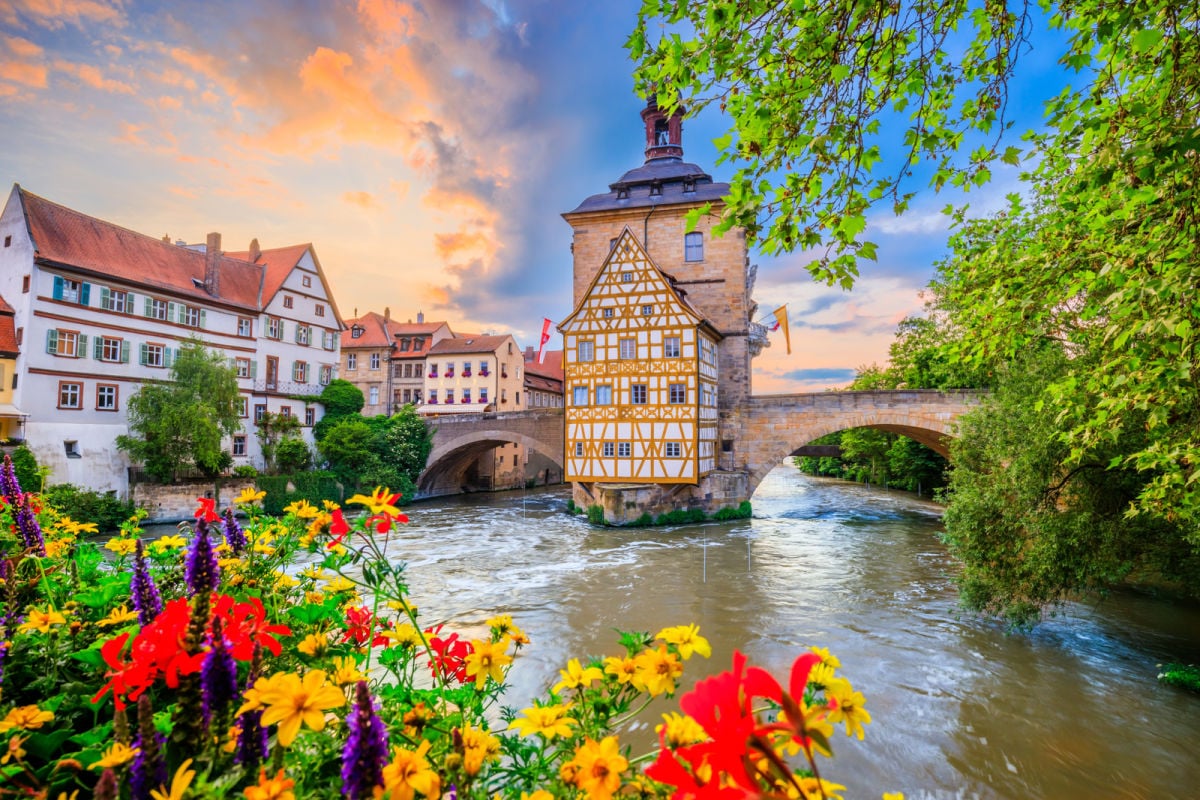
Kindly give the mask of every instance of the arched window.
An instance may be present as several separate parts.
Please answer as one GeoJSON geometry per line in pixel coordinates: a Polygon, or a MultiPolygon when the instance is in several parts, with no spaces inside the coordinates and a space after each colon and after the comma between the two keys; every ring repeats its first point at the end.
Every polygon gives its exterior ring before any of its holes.
{"type": "Polygon", "coordinates": [[[690,262],[704,261],[704,246],[702,233],[698,232],[685,233],[685,261],[690,262]]]}

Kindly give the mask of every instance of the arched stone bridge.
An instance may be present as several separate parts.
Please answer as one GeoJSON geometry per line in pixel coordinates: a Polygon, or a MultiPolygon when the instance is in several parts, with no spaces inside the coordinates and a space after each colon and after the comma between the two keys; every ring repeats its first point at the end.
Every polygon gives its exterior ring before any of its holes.
{"type": "MultiPolygon", "coordinates": [[[[737,495],[751,496],[764,476],[783,460],[823,435],[856,427],[868,427],[908,436],[945,456],[956,419],[981,401],[983,393],[966,391],[901,390],[897,391],[849,391],[753,396],[723,420],[723,435],[735,434],[730,449],[721,453],[720,474],[742,473],[744,480],[719,480],[725,488],[713,501],[726,504],[737,495]]],[[[483,453],[505,443],[518,443],[547,457],[560,469],[564,466],[565,430],[563,409],[542,409],[535,411],[438,416],[429,423],[435,428],[432,452],[417,485],[422,497],[458,492],[468,467],[483,453]]]]}

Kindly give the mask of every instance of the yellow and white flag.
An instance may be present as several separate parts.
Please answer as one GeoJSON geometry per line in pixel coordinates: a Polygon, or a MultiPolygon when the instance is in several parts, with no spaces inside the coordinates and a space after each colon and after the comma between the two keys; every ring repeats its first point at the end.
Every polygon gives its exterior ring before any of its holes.
{"type": "Polygon", "coordinates": [[[788,325],[787,313],[785,304],[774,311],[773,314],[776,320],[776,323],[772,330],[778,330],[782,327],[784,334],[787,353],[790,355],[790,335],[788,325]]]}

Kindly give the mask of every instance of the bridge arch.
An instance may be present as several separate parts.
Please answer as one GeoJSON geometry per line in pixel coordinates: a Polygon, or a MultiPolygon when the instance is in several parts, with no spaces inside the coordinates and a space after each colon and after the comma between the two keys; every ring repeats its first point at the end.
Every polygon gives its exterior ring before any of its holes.
{"type": "Polygon", "coordinates": [[[442,416],[429,421],[434,430],[433,447],[427,460],[427,466],[418,479],[418,491],[423,496],[460,492],[467,471],[482,455],[496,447],[507,444],[516,444],[547,457],[561,472],[564,465],[563,432],[563,416],[561,411],[544,411],[442,416]]]}
{"type": "Polygon", "coordinates": [[[751,398],[743,420],[742,443],[748,451],[743,454],[748,471],[748,488],[751,495],[768,472],[799,449],[824,435],[854,428],[870,428],[903,435],[925,445],[944,457],[948,457],[948,440],[954,436],[957,418],[980,402],[981,394],[970,392],[897,391],[893,392],[831,392],[819,394],[762,396],[751,398]]]}

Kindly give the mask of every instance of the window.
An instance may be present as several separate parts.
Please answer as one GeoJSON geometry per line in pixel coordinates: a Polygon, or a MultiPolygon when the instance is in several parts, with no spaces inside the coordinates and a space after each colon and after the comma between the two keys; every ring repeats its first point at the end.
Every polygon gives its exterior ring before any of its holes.
{"type": "Polygon", "coordinates": [[[119,313],[131,314],[133,309],[132,296],[126,291],[111,290],[106,287],[101,287],[101,293],[100,304],[103,309],[119,313]]]}
{"type": "MultiPolygon", "coordinates": [[[[31,284],[31,275],[24,275],[22,281],[22,292],[27,294],[30,290],[31,284]]],[[[10,237],[6,237],[6,242],[12,238],[10,237]]]]}
{"type": "Polygon", "coordinates": [[[480,387],[479,392],[479,402],[486,404],[488,401],[488,387],[480,387]]]}
{"type": "Polygon", "coordinates": [[[471,402],[471,392],[470,388],[464,388],[462,393],[462,397],[461,402],[465,404],[471,402]]]}
{"type": "Polygon", "coordinates": [[[261,421],[265,416],[267,412],[267,408],[266,404],[256,404],[254,408],[254,418],[255,422],[261,421]]]}
{"type": "Polygon", "coordinates": [[[307,288],[311,287],[311,276],[307,275],[302,275],[302,286],[307,288]]]}
{"type": "Polygon", "coordinates": [[[412,394],[410,389],[404,389],[402,395],[403,398],[402,401],[405,405],[412,401],[412,394]]]}
{"type": "Polygon", "coordinates": [[[681,442],[667,442],[665,445],[665,457],[670,458],[680,458],[682,454],[681,442]]]}
{"type": "Polygon", "coordinates": [[[96,336],[93,356],[98,360],[113,363],[127,363],[129,359],[129,347],[128,343],[119,338],[103,336],[96,336]]]}
{"type": "Polygon", "coordinates": [[[249,358],[235,358],[235,366],[236,376],[239,378],[247,378],[251,377],[251,362],[249,358]]]}
{"type": "Polygon", "coordinates": [[[64,447],[67,458],[81,458],[81,452],[79,448],[77,440],[64,440],[64,447]]]}
{"type": "Polygon", "coordinates": [[[253,330],[253,323],[252,319],[245,317],[238,317],[237,324],[237,335],[247,337],[252,336],[253,330]]]}
{"type": "Polygon", "coordinates": [[[336,344],[335,335],[333,332],[327,331],[322,331],[322,344],[324,349],[329,350],[335,349],[336,344]]]}
{"type": "Polygon", "coordinates": [[[305,412],[305,420],[304,425],[311,428],[315,423],[315,408],[311,407],[306,407],[305,412]]]}
{"type": "Polygon", "coordinates": [[[287,309],[292,309],[294,305],[293,297],[289,295],[285,295],[283,298],[283,307],[287,309]]]}
{"type": "Polygon", "coordinates": [[[379,402],[379,386],[371,386],[369,389],[369,398],[368,402],[372,405],[377,405],[379,402]]]}
{"type": "Polygon", "coordinates": [[[422,389],[413,389],[413,402],[419,404],[422,402],[422,389]]]}
{"type": "Polygon", "coordinates": [[[60,382],[59,387],[58,409],[81,409],[82,384],[73,382],[60,382]]]}
{"type": "Polygon", "coordinates": [[[348,353],[347,356],[346,367],[348,371],[355,371],[357,368],[357,354],[353,353],[348,353]]]}
{"type": "Polygon", "coordinates": [[[627,458],[631,456],[631,443],[627,442],[618,442],[617,455],[622,458],[627,458]]]}
{"type": "Polygon", "coordinates": [[[594,344],[592,340],[579,340],[577,347],[577,360],[580,362],[590,362],[594,360],[594,344]]]}
{"type": "Polygon", "coordinates": [[[416,352],[423,350],[424,342],[424,338],[418,337],[413,339],[413,351],[416,352]]]}
{"type": "Polygon", "coordinates": [[[74,331],[52,329],[47,332],[47,352],[61,357],[81,358],[86,355],[87,336],[74,331]]]}
{"type": "Polygon", "coordinates": [[[243,396],[239,396],[237,403],[238,411],[238,417],[245,418],[248,416],[249,402],[247,397],[243,396]]]}
{"type": "Polygon", "coordinates": [[[610,307],[602,308],[602,318],[612,318],[614,315],[614,309],[610,307]]]}
{"type": "Polygon", "coordinates": [[[247,437],[243,434],[233,435],[232,446],[232,455],[236,457],[244,457],[247,453],[247,437]]]}
{"type": "Polygon", "coordinates": [[[582,457],[584,454],[584,443],[578,440],[575,444],[575,455],[578,457],[582,457]]]}
{"type": "Polygon", "coordinates": [[[518,406],[521,402],[520,397],[520,393],[518,390],[515,394],[515,402],[518,406]]]}
{"type": "Polygon", "coordinates": [[[380,367],[380,353],[370,353],[370,370],[378,370],[380,367]]]}
{"type": "Polygon", "coordinates": [[[699,232],[690,232],[685,235],[685,261],[690,262],[698,262],[704,260],[704,254],[703,235],[699,232]]]}
{"type": "Polygon", "coordinates": [[[311,326],[297,324],[296,329],[296,333],[295,338],[297,343],[304,346],[308,346],[310,344],[312,336],[312,330],[311,326]]]}
{"type": "Polygon", "coordinates": [[[4,247],[10,247],[11,245],[12,235],[6,235],[4,241],[4,247]]]}
{"type": "Polygon", "coordinates": [[[612,458],[615,454],[615,443],[611,442],[603,442],[602,447],[602,456],[612,458]]]}
{"type": "Polygon", "coordinates": [[[649,316],[653,314],[653,305],[648,304],[641,306],[641,314],[644,316],[649,316]]]}
{"type": "Polygon", "coordinates": [[[434,404],[438,402],[437,390],[435,389],[430,391],[429,399],[429,403],[434,404]]]}
{"type": "Polygon", "coordinates": [[[686,397],[687,393],[685,384],[674,383],[669,385],[669,404],[682,404],[686,402],[686,397]]]}
{"type": "Polygon", "coordinates": [[[454,389],[446,389],[446,398],[445,402],[448,404],[454,404],[454,389]]]}
{"type": "Polygon", "coordinates": [[[401,352],[406,352],[410,351],[411,345],[411,339],[407,338],[401,338],[400,341],[400,348],[399,348],[401,352]]]}
{"type": "Polygon", "coordinates": [[[472,373],[471,371],[472,363],[468,361],[463,363],[462,377],[470,377],[472,373]]]}
{"type": "Polygon", "coordinates": [[[572,404],[576,406],[586,406],[588,403],[588,388],[585,386],[573,386],[572,404]]]}
{"type": "Polygon", "coordinates": [[[282,406],[279,411],[279,415],[284,418],[292,418],[292,410],[291,406],[282,406]]]}
{"type": "Polygon", "coordinates": [[[145,316],[153,319],[167,321],[169,314],[169,304],[165,301],[147,297],[145,303],[145,316]]]}
{"type": "Polygon", "coordinates": [[[56,275],[53,280],[53,299],[87,306],[89,302],[90,284],[71,280],[56,275]]]}
{"type": "Polygon", "coordinates": [[[113,384],[98,384],[96,394],[96,409],[106,411],[118,411],[118,386],[113,384]]]}
{"type": "Polygon", "coordinates": [[[294,382],[301,383],[308,383],[309,366],[307,362],[303,361],[295,361],[293,365],[292,378],[294,382]]]}
{"type": "Polygon", "coordinates": [[[181,305],[179,312],[179,322],[184,325],[192,327],[200,327],[203,325],[204,313],[201,309],[191,306],[181,305]]]}
{"type": "Polygon", "coordinates": [[[269,338],[278,340],[282,338],[283,328],[283,324],[282,320],[276,317],[267,317],[266,336],[269,338]]]}
{"type": "Polygon", "coordinates": [[[142,343],[141,348],[139,363],[145,366],[163,368],[167,366],[167,349],[164,345],[153,343],[142,343]]]}
{"type": "Polygon", "coordinates": [[[631,404],[645,404],[647,401],[647,385],[643,384],[634,384],[630,386],[631,404]]]}
{"type": "Polygon", "coordinates": [[[680,355],[680,337],[664,337],[663,344],[663,353],[665,358],[678,358],[680,355]]]}
{"type": "Polygon", "coordinates": [[[612,405],[612,385],[601,384],[596,386],[596,405],[601,406],[612,405]]]}
{"type": "Polygon", "coordinates": [[[636,357],[636,339],[629,338],[619,340],[619,357],[622,359],[632,359],[636,357]]]}
{"type": "Polygon", "coordinates": [[[632,271],[623,271],[621,277],[622,282],[633,282],[634,278],[632,271]]]}
{"type": "Polygon", "coordinates": [[[330,365],[321,365],[319,372],[319,384],[323,386],[331,383],[332,379],[332,371],[333,367],[330,365]]]}

